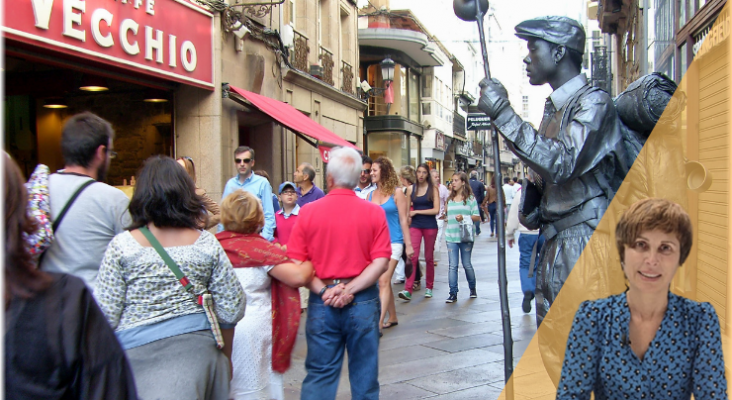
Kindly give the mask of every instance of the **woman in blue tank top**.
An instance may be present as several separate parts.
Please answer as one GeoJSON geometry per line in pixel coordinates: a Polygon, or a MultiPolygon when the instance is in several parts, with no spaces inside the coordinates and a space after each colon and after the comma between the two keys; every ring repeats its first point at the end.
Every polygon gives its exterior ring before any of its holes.
{"type": "Polygon", "coordinates": [[[389,328],[397,324],[394,297],[391,285],[392,276],[406,244],[407,255],[411,256],[413,252],[408,228],[408,200],[402,191],[397,189],[399,182],[396,172],[390,160],[385,157],[379,157],[372,165],[371,171],[372,181],[378,187],[369,196],[369,201],[379,205],[384,209],[389,229],[392,248],[392,253],[388,269],[379,279],[379,285],[381,305],[380,331],[384,328],[389,328]],[[387,312],[389,317],[388,322],[386,318],[387,312]]]}
{"type": "Polygon", "coordinates": [[[420,164],[417,169],[417,182],[409,188],[406,194],[412,205],[410,213],[411,220],[409,234],[413,248],[412,263],[414,267],[411,275],[406,278],[405,287],[398,295],[402,300],[411,301],[413,286],[415,279],[415,270],[418,266],[420,248],[423,238],[425,243],[425,266],[426,284],[425,297],[431,299],[434,281],[434,249],[438,228],[435,216],[440,212],[440,202],[438,188],[433,185],[429,167],[425,164],[420,164]]]}

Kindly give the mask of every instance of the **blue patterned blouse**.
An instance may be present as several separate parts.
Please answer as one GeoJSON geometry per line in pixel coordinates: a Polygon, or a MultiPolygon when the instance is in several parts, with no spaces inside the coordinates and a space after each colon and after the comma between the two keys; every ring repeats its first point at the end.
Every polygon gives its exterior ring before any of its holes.
{"type": "Polygon", "coordinates": [[[669,293],[668,308],[657,333],[641,361],[632,350],[627,340],[630,315],[625,293],[603,299],[583,302],[576,315],[567,344],[562,372],[557,391],[557,399],[589,399],[593,391],[597,400],[643,399],[688,400],[693,392],[695,399],[727,399],[727,387],[721,343],[719,322],[714,309],[709,303],[700,303],[669,293]]]}

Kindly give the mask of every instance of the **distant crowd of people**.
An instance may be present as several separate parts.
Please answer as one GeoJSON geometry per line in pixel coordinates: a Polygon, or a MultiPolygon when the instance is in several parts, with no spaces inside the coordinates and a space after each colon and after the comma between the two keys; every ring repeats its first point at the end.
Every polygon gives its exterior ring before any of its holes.
{"type": "Polygon", "coordinates": [[[113,157],[114,131],[106,121],[88,112],[70,118],[61,133],[65,168],[53,174],[40,165],[26,185],[13,161],[5,153],[6,198],[18,199],[6,204],[6,232],[21,231],[23,240],[8,243],[5,250],[14,325],[8,337],[29,344],[13,349],[22,359],[12,358],[7,382],[19,395],[69,390],[86,398],[200,398],[215,399],[284,398],[282,374],[288,369],[302,311],[307,308],[307,372],[302,389],[303,400],[335,397],[344,349],[348,350],[352,392],[355,398],[378,398],[378,341],[384,330],[398,325],[394,297],[410,301],[425,277],[424,297],[433,297],[436,256],[444,244],[448,251],[449,304],[458,300],[458,265],[462,262],[471,299],[477,297],[476,279],[471,260],[472,246],[486,215],[494,222],[497,191],[460,171],[452,175],[447,187],[427,164],[396,168],[386,156],[373,160],[349,148],[333,150],[325,178],[328,195],[315,184],[316,169],[304,162],[274,195],[267,172],[255,169],[255,150],[242,145],[233,152],[238,174],[226,183],[220,204],[197,185],[195,163],[190,157],[152,156],[138,174],[132,198],[103,182],[113,157]],[[53,304],[53,316],[26,315],[53,304]],[[58,340],[71,334],[80,336],[74,347],[58,340]],[[394,277],[404,290],[392,292],[394,277]],[[114,385],[104,382],[115,375],[114,385]],[[8,262],[8,254],[20,261],[8,262]],[[206,230],[217,227],[215,235],[206,230]]]}

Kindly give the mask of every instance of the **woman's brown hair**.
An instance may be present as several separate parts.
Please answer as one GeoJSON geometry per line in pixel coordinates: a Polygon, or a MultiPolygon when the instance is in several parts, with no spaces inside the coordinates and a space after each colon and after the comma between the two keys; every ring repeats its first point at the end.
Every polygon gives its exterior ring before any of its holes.
{"type": "Polygon", "coordinates": [[[37,224],[27,213],[27,206],[28,198],[22,175],[17,164],[4,152],[3,162],[5,186],[4,199],[5,223],[4,227],[5,237],[4,271],[5,275],[5,297],[6,301],[12,297],[29,298],[48,287],[52,279],[49,275],[37,269],[25,239],[25,234],[31,234],[37,229],[37,224]]]}
{"type": "Polygon", "coordinates": [[[380,190],[384,196],[393,196],[396,189],[399,185],[399,181],[393,164],[389,158],[383,156],[376,159],[372,164],[378,164],[380,168],[380,184],[379,182],[380,190]]]}
{"type": "MultiPolygon", "coordinates": [[[[472,190],[469,184],[467,176],[464,172],[455,172],[452,177],[458,176],[463,184],[460,193],[462,196],[464,205],[466,205],[468,200],[473,194],[472,190]]],[[[450,193],[448,198],[448,202],[453,200],[458,194],[454,187],[453,188],[451,184],[450,193]]]]}
{"type": "Polygon", "coordinates": [[[647,198],[633,204],[623,213],[616,227],[616,244],[621,261],[624,261],[625,246],[631,246],[642,233],[646,231],[659,230],[666,233],[676,235],[680,245],[680,256],[679,265],[683,264],[689,255],[693,242],[693,229],[689,215],[680,205],[669,200],[660,198],[647,198]]]}

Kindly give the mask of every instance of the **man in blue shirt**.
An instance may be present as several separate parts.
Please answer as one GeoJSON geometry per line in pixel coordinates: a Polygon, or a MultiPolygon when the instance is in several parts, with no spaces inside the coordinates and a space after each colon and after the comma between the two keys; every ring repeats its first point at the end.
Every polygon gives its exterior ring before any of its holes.
{"type": "Polygon", "coordinates": [[[298,196],[297,205],[303,207],[304,205],[320,199],[325,196],[324,192],[313,183],[316,174],[313,166],[308,163],[302,163],[297,169],[294,174],[294,181],[298,186],[296,191],[298,196]]]}
{"type": "MultiPolygon", "coordinates": [[[[222,197],[223,200],[230,194],[237,190],[242,189],[255,195],[260,199],[264,213],[265,224],[261,234],[265,239],[272,241],[275,225],[275,217],[272,199],[273,195],[271,185],[267,179],[253,173],[253,168],[255,164],[255,154],[254,150],[246,146],[240,146],[235,151],[235,161],[238,171],[238,175],[232,178],[226,183],[222,197]]],[[[218,231],[223,230],[220,224],[218,231]]]]}

